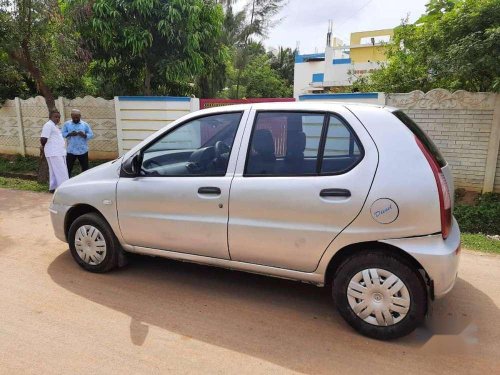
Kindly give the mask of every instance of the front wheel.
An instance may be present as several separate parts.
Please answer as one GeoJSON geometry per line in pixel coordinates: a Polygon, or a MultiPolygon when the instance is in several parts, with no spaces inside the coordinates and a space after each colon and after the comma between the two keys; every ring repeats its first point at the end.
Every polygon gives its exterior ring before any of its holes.
{"type": "Polygon", "coordinates": [[[70,227],[68,235],[68,240],[71,253],[76,262],[83,268],[88,271],[100,273],[106,272],[119,266],[122,251],[119,243],[112,230],[104,219],[99,215],[95,213],[88,213],[77,218],[70,227]]]}
{"type": "Polygon", "coordinates": [[[338,310],[344,319],[355,329],[362,334],[377,339],[386,340],[398,338],[407,335],[423,322],[427,308],[427,297],[425,285],[419,273],[403,260],[385,251],[369,251],[354,255],[346,260],[339,268],[334,277],[333,284],[333,297],[338,310]]]}

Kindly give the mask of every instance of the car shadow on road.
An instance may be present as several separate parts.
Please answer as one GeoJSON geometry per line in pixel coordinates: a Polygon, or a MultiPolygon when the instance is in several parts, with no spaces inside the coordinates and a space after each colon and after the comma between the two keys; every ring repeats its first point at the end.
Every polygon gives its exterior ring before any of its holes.
{"type": "Polygon", "coordinates": [[[499,310],[489,297],[464,280],[459,279],[455,288],[445,299],[436,302],[433,315],[424,326],[405,338],[390,342],[381,342],[363,337],[350,329],[337,312],[326,289],[291,281],[163,259],[135,256],[128,267],[106,274],[93,274],[80,269],[66,250],[49,265],[48,272],[53,281],[64,288],[89,300],[130,316],[130,338],[135,345],[142,345],[147,339],[150,324],[183,336],[242,353],[297,371],[310,372],[313,367],[319,372],[329,372],[334,364],[360,350],[366,350],[378,356],[397,355],[418,351],[420,355],[436,346],[453,350],[475,351],[479,345],[495,345],[494,340],[479,343],[477,339],[478,329],[488,329],[479,325],[488,323],[480,316],[483,309],[499,310]],[[435,337],[441,338],[436,345],[431,345],[435,337]]]}

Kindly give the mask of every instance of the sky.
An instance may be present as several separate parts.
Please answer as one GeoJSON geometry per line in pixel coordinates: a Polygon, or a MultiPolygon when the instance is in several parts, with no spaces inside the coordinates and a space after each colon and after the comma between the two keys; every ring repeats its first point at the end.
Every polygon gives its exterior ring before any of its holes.
{"type": "Polygon", "coordinates": [[[264,43],[269,48],[281,46],[295,48],[298,40],[300,44],[300,53],[323,52],[326,42],[326,34],[328,30],[328,20],[333,19],[333,35],[341,38],[347,45],[349,41],[350,32],[392,28],[400,24],[402,19],[408,15],[411,23],[417,20],[425,11],[425,5],[430,0],[294,0],[290,0],[277,17],[282,19],[280,23],[272,29],[264,43]]]}

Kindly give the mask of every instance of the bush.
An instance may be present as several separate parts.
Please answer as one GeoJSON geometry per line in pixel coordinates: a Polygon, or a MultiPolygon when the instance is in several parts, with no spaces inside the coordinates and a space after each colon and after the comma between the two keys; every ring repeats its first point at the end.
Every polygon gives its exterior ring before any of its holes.
{"type": "Polygon", "coordinates": [[[475,233],[481,233],[493,235],[497,235],[500,234],[500,194],[496,193],[487,193],[479,196],[475,200],[474,205],[457,204],[454,209],[454,214],[458,222],[462,232],[475,233]]]}

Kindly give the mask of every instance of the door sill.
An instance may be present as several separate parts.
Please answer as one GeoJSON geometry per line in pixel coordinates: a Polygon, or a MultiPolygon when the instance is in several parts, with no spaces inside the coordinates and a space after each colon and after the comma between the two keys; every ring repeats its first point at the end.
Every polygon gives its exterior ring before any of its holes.
{"type": "Polygon", "coordinates": [[[165,250],[161,250],[136,246],[126,246],[126,251],[128,252],[151,256],[177,260],[235,270],[286,279],[295,280],[320,286],[324,286],[324,279],[323,275],[316,273],[310,273],[274,267],[223,259],[177,252],[165,250]]]}

